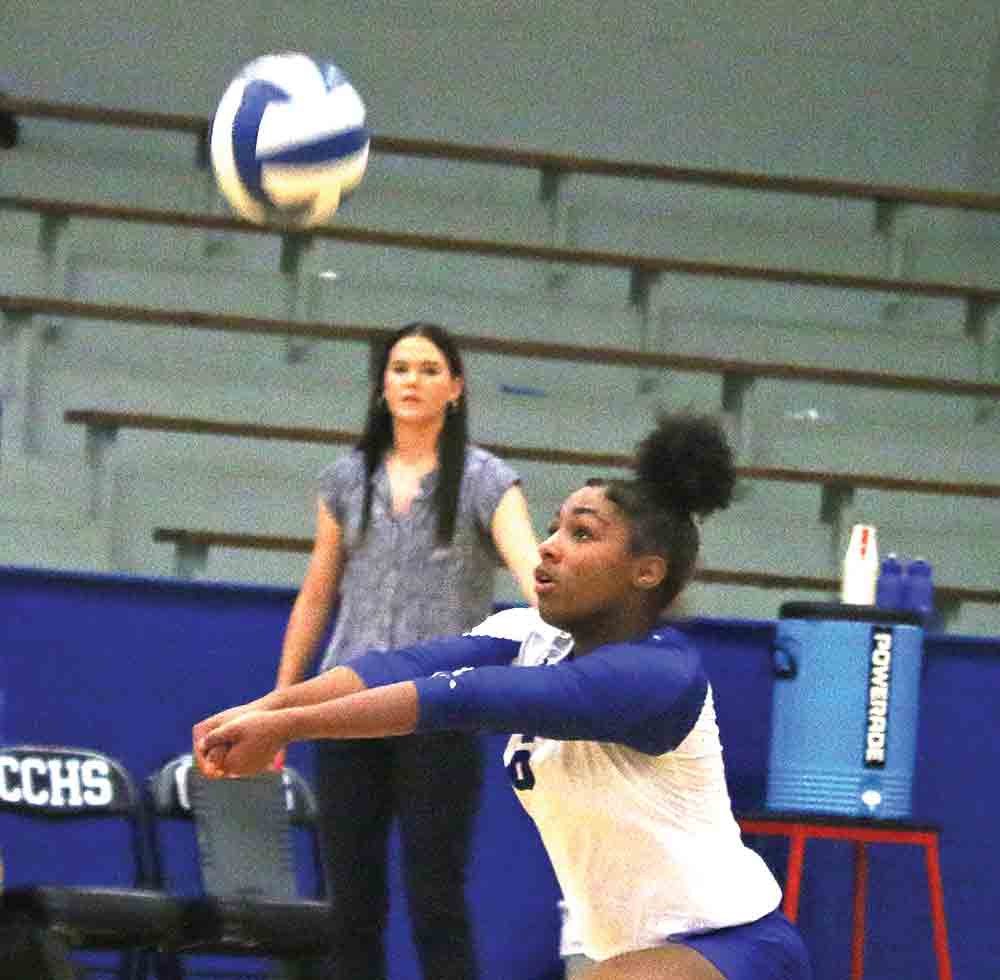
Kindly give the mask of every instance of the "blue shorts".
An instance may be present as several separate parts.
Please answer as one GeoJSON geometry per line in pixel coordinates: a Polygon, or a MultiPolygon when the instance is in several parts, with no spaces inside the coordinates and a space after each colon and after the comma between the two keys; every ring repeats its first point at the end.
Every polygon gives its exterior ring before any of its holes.
{"type": "Polygon", "coordinates": [[[670,941],[691,947],[711,962],[727,980],[810,980],[812,973],[807,951],[797,928],[778,909],[762,918],[747,924],[719,929],[712,932],[673,937],[670,941]]]}

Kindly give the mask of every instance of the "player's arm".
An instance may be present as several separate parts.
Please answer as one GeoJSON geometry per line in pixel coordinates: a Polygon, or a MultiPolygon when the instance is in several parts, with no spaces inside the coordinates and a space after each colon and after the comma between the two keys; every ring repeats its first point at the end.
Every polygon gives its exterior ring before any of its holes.
{"type": "Polygon", "coordinates": [[[252,707],[259,710],[277,710],[294,707],[304,707],[344,697],[368,689],[426,676],[439,671],[454,671],[464,667],[510,663],[517,654],[518,643],[501,638],[478,635],[464,635],[435,640],[389,651],[370,651],[353,658],[348,665],[340,665],[306,681],[274,691],[252,703],[252,707]]]}
{"type": "Polygon", "coordinates": [[[407,733],[414,722],[410,701],[416,703],[415,691],[400,699],[401,682],[433,672],[452,672],[471,665],[509,663],[517,654],[526,619],[518,615],[529,610],[509,610],[488,619],[472,633],[387,652],[370,652],[352,660],[350,667],[339,666],[315,678],[269,694],[253,702],[219,713],[195,725],[192,734],[196,761],[209,775],[240,774],[257,771],[248,761],[236,769],[223,767],[220,754],[210,755],[212,748],[240,741],[245,749],[243,755],[254,760],[273,743],[276,754],[287,742],[324,737],[366,737],[407,733]],[[357,700],[370,688],[394,691],[383,700],[372,698],[357,700]]]}
{"type": "Polygon", "coordinates": [[[648,754],[661,754],[675,748],[694,727],[705,700],[708,685],[698,656],[689,650],[624,644],[608,647],[573,662],[534,668],[484,667],[437,673],[430,677],[399,682],[321,704],[243,716],[209,734],[201,749],[210,762],[209,775],[240,775],[259,771],[272,753],[293,740],[381,737],[431,731],[528,732],[550,738],[618,742],[648,754]]]}
{"type": "Polygon", "coordinates": [[[262,772],[290,742],[323,738],[364,738],[407,734],[415,730],[418,702],[414,682],[406,681],[356,693],[339,699],[306,706],[245,712],[204,733],[195,730],[194,755],[201,772],[213,778],[247,776],[262,772]]]}
{"type": "Polygon", "coordinates": [[[354,658],[349,665],[340,665],[306,681],[272,691],[258,699],[214,715],[195,726],[194,735],[196,741],[209,731],[248,711],[272,711],[311,706],[353,695],[370,688],[377,688],[439,672],[453,672],[465,667],[509,663],[516,656],[519,645],[517,641],[502,637],[469,634],[464,636],[445,638],[390,651],[371,651],[354,658]]]}
{"type": "Polygon", "coordinates": [[[648,754],[661,754],[677,747],[696,724],[707,694],[708,682],[697,653],[685,647],[660,647],[636,644],[614,644],[568,663],[524,669],[487,668],[415,680],[418,703],[416,731],[455,730],[494,732],[525,732],[556,739],[619,742],[648,754]]]}
{"type": "MultiPolygon", "coordinates": [[[[416,680],[429,673],[445,684],[454,684],[453,679],[482,670],[506,671],[517,654],[521,643],[518,634],[529,610],[512,609],[488,619],[471,633],[391,651],[371,651],[352,660],[350,667],[340,666],[316,678],[270,694],[250,704],[221,713],[196,725],[193,732],[194,757],[205,773],[214,776],[248,775],[261,770],[289,743],[327,738],[362,738],[404,735],[416,730],[420,707],[416,680]]],[[[512,673],[530,673],[525,668],[512,673]]]]}

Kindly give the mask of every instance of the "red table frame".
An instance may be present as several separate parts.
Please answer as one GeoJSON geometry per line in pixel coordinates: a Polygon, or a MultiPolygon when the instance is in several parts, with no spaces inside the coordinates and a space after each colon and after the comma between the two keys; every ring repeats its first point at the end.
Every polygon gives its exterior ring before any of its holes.
{"type": "Polygon", "coordinates": [[[934,949],[937,962],[939,980],[953,980],[948,943],[939,850],[939,827],[913,824],[903,821],[877,821],[861,818],[812,814],[788,814],[775,812],[740,815],[739,823],[744,834],[776,835],[788,837],[789,843],[787,873],[782,910],[792,922],[797,918],[806,843],[809,839],[849,840],[854,846],[854,875],[851,980],[861,980],[864,969],[865,917],[868,883],[868,861],[866,848],[869,843],[904,844],[922,846],[925,852],[934,949]]]}

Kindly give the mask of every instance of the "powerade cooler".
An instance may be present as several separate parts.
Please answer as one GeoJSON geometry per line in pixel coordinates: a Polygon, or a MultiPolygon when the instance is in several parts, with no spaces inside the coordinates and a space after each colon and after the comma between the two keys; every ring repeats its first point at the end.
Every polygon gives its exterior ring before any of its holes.
{"type": "Polygon", "coordinates": [[[775,674],[766,803],[767,809],[906,820],[911,814],[912,781],[915,762],[923,652],[923,629],[917,612],[837,603],[792,602],[781,605],[773,654],[775,674]]]}

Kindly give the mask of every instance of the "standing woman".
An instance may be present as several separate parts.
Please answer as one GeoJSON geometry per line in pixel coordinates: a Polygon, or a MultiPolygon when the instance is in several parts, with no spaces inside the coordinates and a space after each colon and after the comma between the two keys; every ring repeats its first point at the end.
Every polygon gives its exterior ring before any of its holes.
{"type": "Polygon", "coordinates": [[[194,749],[201,769],[211,776],[238,776],[260,771],[284,744],[307,738],[343,739],[438,731],[513,731],[504,759],[514,790],[534,821],[557,876],[582,952],[594,962],[582,975],[589,980],[809,980],[811,970],[802,937],[780,910],[781,889],[761,857],[744,845],[730,804],[711,687],[696,646],[661,617],[693,575],[699,551],[699,519],[729,503],[734,482],[733,459],[719,424],[705,417],[680,415],[664,417],[639,448],[635,480],[591,481],[565,499],[540,550],[536,575],[538,609],[512,609],[496,614],[465,635],[392,652],[369,654],[318,679],[218,714],[194,726],[194,749]]]}
{"type": "MultiPolygon", "coordinates": [[[[464,371],[456,344],[441,326],[416,321],[401,328],[384,347],[374,375],[366,424],[358,446],[321,473],[314,548],[286,629],[276,686],[279,692],[302,680],[314,659],[335,604],[340,600],[334,634],[320,666],[324,673],[368,650],[383,650],[467,630],[492,612],[494,572],[502,560],[532,603],[537,546],[517,474],[497,457],[468,443],[464,371]]],[[[414,941],[426,980],[474,980],[478,973],[464,893],[467,852],[481,784],[481,747],[469,733],[431,733],[397,739],[318,742],[317,785],[332,915],[333,953],[325,975],[332,980],[385,980],[383,937],[388,909],[387,844],[391,821],[398,817],[406,888],[414,941]]]]}

